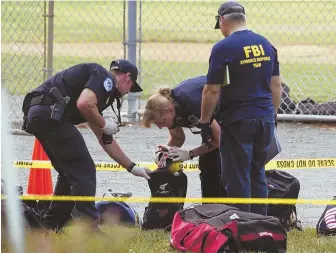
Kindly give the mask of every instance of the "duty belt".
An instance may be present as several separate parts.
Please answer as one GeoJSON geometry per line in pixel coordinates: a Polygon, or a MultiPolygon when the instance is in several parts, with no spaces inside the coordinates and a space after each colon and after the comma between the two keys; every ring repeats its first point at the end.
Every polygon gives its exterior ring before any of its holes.
{"type": "Polygon", "coordinates": [[[27,115],[29,108],[35,105],[51,105],[55,104],[54,100],[49,96],[48,95],[35,92],[31,93],[28,93],[24,99],[22,107],[22,111],[24,115],[23,119],[24,119],[23,125],[22,128],[23,130],[27,131],[27,123],[28,125],[27,115]]]}

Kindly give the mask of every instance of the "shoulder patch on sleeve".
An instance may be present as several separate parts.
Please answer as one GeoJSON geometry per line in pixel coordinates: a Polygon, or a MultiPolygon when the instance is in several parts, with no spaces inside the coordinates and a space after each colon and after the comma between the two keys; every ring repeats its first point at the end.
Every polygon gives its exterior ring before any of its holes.
{"type": "Polygon", "coordinates": [[[110,91],[112,90],[113,84],[112,80],[110,78],[106,78],[104,82],[104,86],[105,90],[109,92],[110,91]]]}

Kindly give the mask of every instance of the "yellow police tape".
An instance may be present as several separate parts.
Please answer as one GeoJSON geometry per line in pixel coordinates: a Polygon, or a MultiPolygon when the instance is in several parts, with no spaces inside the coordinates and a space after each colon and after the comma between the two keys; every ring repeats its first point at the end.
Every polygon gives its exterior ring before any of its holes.
{"type": "MultiPolygon", "coordinates": [[[[285,170],[298,169],[308,169],[331,168],[336,168],[336,158],[319,158],[317,159],[287,159],[273,160],[266,164],[266,170],[273,169],[281,169],[285,170]]],[[[52,168],[50,161],[30,160],[17,160],[13,162],[13,166],[19,168],[33,168],[48,169],[52,168]]],[[[120,164],[113,162],[97,162],[95,164],[97,170],[105,170],[116,171],[125,170],[120,164]]],[[[180,165],[183,170],[188,171],[196,171],[199,169],[198,162],[185,162],[180,165]]],[[[154,162],[139,162],[138,165],[141,166],[145,166],[152,170],[156,170],[157,166],[154,162]]]]}
{"type": "MultiPolygon", "coordinates": [[[[40,195],[25,195],[20,197],[20,199],[25,200],[42,200],[65,201],[106,201],[117,202],[121,201],[126,202],[147,203],[149,202],[162,203],[200,203],[204,202],[211,203],[234,204],[299,204],[322,205],[336,205],[336,200],[316,199],[297,199],[263,198],[250,198],[252,199],[244,198],[190,198],[192,197],[184,198],[160,198],[152,197],[154,198],[144,197],[100,197],[78,196],[62,196],[40,195]]],[[[2,199],[5,199],[5,196],[1,195],[2,199]]]]}

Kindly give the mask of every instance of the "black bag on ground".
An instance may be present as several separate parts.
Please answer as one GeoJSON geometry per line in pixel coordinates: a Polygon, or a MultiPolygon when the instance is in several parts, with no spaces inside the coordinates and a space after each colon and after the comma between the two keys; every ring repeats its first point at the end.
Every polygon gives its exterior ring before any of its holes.
{"type": "MultiPolygon", "coordinates": [[[[169,170],[172,163],[172,159],[168,158],[168,149],[162,148],[156,152],[156,163],[158,164],[158,168],[150,175],[151,179],[148,182],[152,198],[173,198],[180,197],[185,198],[187,191],[187,177],[181,169],[175,173],[169,170]]],[[[176,212],[183,209],[184,203],[180,203],[150,202],[148,206],[145,209],[143,220],[142,229],[146,230],[153,229],[163,229],[170,230],[173,219],[176,212]]]]}
{"type": "MultiPolygon", "coordinates": [[[[327,205],[319,220],[317,224],[316,229],[318,235],[326,235],[324,236],[332,235],[336,235],[336,205],[327,205]]],[[[334,195],[333,200],[336,200],[336,196],[335,197],[334,195]]]]}
{"type": "Polygon", "coordinates": [[[310,98],[307,98],[307,99],[300,101],[297,105],[295,113],[297,114],[314,115],[336,115],[336,102],[332,101],[325,102],[323,103],[319,103],[310,98]]]}
{"type": "Polygon", "coordinates": [[[43,223],[42,218],[44,214],[49,208],[51,201],[47,200],[24,200],[20,203],[22,203],[22,209],[26,223],[27,227],[31,229],[36,229],[45,228],[45,226],[43,223]]]}
{"type": "Polygon", "coordinates": [[[280,114],[291,114],[295,111],[296,107],[296,106],[295,102],[291,99],[290,94],[291,89],[290,88],[289,86],[282,82],[281,83],[283,90],[280,106],[277,113],[280,114]]]}
{"type": "MultiPolygon", "coordinates": [[[[277,170],[266,170],[266,178],[268,189],[268,198],[281,198],[297,199],[299,195],[300,188],[300,184],[298,179],[286,172],[277,170]]],[[[291,230],[289,229],[296,228],[302,231],[301,222],[297,218],[297,213],[295,205],[274,204],[268,204],[268,211],[267,216],[274,216],[279,218],[281,223],[286,230],[291,230]]]]}
{"type": "MultiPolygon", "coordinates": [[[[23,218],[24,226],[29,229],[42,228],[43,228],[42,219],[41,221],[40,215],[40,211],[39,211],[42,205],[45,201],[27,200],[19,200],[20,202],[20,208],[21,214],[23,218]]],[[[7,200],[2,198],[1,203],[1,226],[2,228],[6,228],[8,224],[7,223],[7,219],[5,219],[6,214],[6,210],[7,200]]],[[[18,195],[22,196],[23,194],[23,187],[19,185],[16,188],[18,195]]],[[[5,183],[2,179],[1,181],[1,190],[3,193],[3,188],[5,183]]]]}
{"type": "MultiPolygon", "coordinates": [[[[24,201],[20,201],[20,206],[21,204],[20,211],[21,211],[20,215],[22,215],[25,228],[31,229],[34,228],[43,228],[40,218],[39,214],[31,207],[23,202],[24,201]]],[[[1,201],[1,227],[2,229],[6,229],[8,227],[8,223],[6,210],[7,200],[3,199],[1,201]]]]}
{"type": "MultiPolygon", "coordinates": [[[[151,197],[160,198],[186,197],[187,187],[187,176],[181,171],[174,173],[174,174],[166,170],[162,169],[158,169],[150,175],[151,178],[148,182],[151,193],[151,197]]],[[[176,212],[183,209],[184,203],[160,203],[150,202],[148,206],[145,209],[143,220],[142,229],[146,230],[153,229],[163,229],[170,230],[173,219],[176,212]]]]}

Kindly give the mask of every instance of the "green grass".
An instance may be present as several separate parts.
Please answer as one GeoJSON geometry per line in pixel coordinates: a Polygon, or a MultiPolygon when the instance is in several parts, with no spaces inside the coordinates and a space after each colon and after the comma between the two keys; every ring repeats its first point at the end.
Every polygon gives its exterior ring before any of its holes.
{"type": "MultiPolygon", "coordinates": [[[[287,64],[282,66],[281,72],[286,79],[291,88],[291,96],[296,102],[305,98],[310,97],[320,102],[330,99],[336,88],[336,82],[326,73],[334,71],[335,66],[330,64],[287,64]]],[[[2,53],[2,83],[3,87],[7,88],[11,94],[24,94],[41,83],[44,77],[42,57],[37,55],[22,55],[20,58],[15,55],[7,53],[2,53]]],[[[185,62],[163,61],[149,61],[142,61],[141,80],[144,88],[143,99],[147,98],[158,86],[174,86],[183,79],[199,75],[206,74],[208,66],[206,62],[191,63],[185,62]]],[[[82,62],[97,62],[108,68],[110,61],[114,56],[108,58],[84,57],[66,57],[56,56],[54,59],[54,70],[58,71],[82,62]]]]}
{"type": "MultiPolygon", "coordinates": [[[[336,26],[336,2],[314,1],[303,0],[299,2],[285,1],[240,1],[245,5],[250,29],[254,30],[266,36],[275,44],[312,44],[333,45],[335,41],[336,31],[331,28],[336,26]]],[[[213,30],[215,22],[214,17],[221,2],[217,1],[190,2],[190,1],[157,2],[143,1],[142,6],[142,41],[147,42],[214,42],[221,38],[220,33],[213,30]]],[[[67,1],[55,1],[54,37],[56,43],[100,42],[123,41],[123,2],[111,1],[104,2],[96,1],[75,2],[67,1]]],[[[2,6],[2,34],[2,42],[36,42],[36,36],[40,37],[39,41],[43,41],[43,2],[10,2],[4,1],[2,6]]],[[[127,8],[126,10],[126,23],[127,21],[127,8]]]]}
{"type": "MultiPolygon", "coordinates": [[[[38,232],[26,234],[26,253],[33,253],[37,252],[54,253],[62,252],[67,253],[77,252],[86,253],[166,253],[179,252],[170,247],[169,240],[169,233],[161,230],[155,231],[142,231],[137,228],[113,227],[106,227],[102,229],[106,234],[106,236],[95,236],[89,233],[80,226],[75,226],[70,229],[68,229],[62,234],[42,234],[38,232]]],[[[287,248],[287,253],[319,253],[326,252],[331,253],[336,252],[336,237],[317,237],[314,228],[307,228],[304,232],[292,231],[288,233],[287,248]]],[[[2,234],[2,253],[9,253],[10,246],[6,238],[6,234],[2,234]]]]}
{"type": "Polygon", "coordinates": [[[44,39],[44,19],[42,15],[44,12],[44,5],[43,1],[31,1],[27,2],[21,1],[13,2],[15,1],[2,1],[1,6],[2,4],[1,11],[2,43],[7,42],[39,43],[42,43],[44,39]]]}

